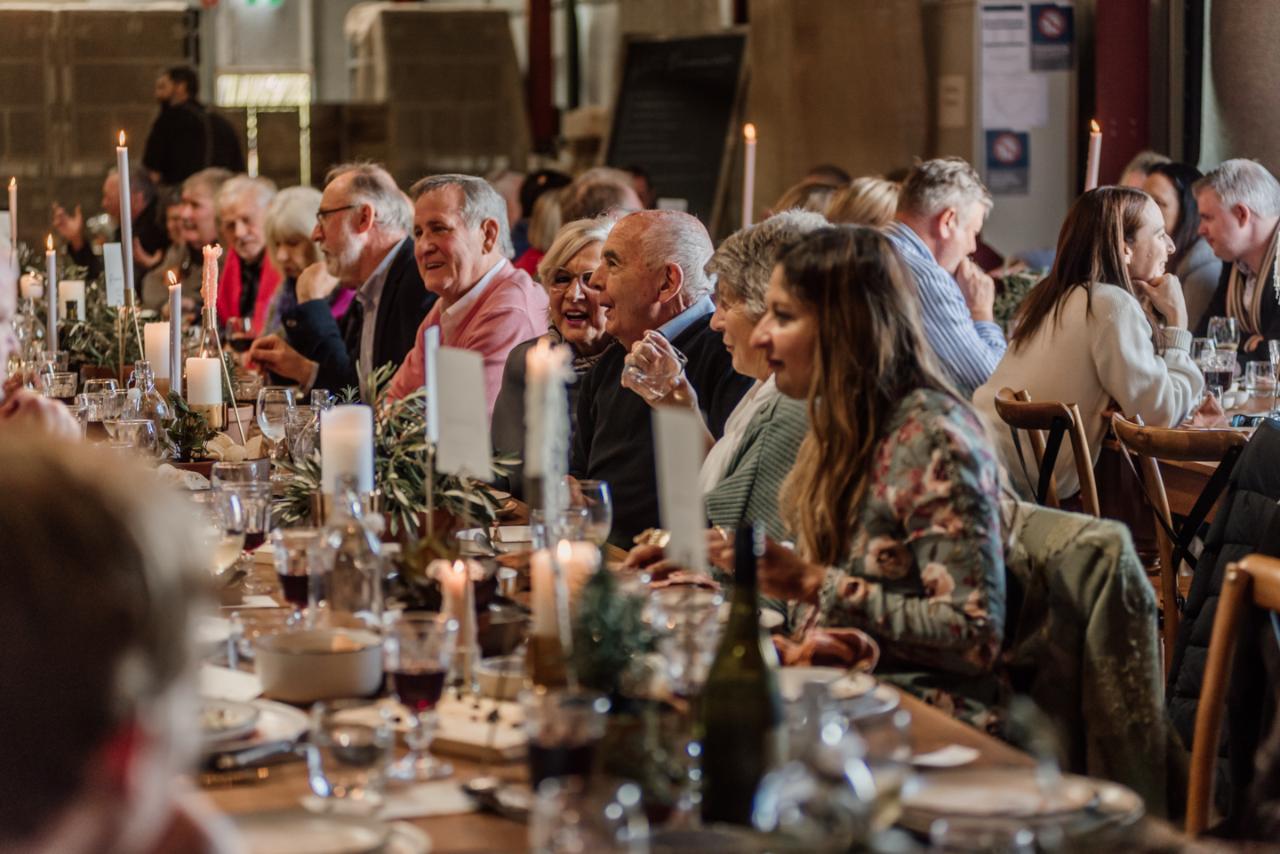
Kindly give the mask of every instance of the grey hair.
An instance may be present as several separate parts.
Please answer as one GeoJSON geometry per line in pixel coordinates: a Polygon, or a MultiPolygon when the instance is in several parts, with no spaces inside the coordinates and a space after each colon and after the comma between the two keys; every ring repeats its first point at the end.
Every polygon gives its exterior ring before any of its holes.
{"type": "Polygon", "coordinates": [[[409,194],[414,203],[428,193],[448,187],[457,187],[462,196],[461,216],[469,227],[477,228],[486,220],[496,220],[498,227],[500,253],[507,258],[513,257],[514,250],[510,234],[506,202],[493,186],[483,179],[475,176],[455,173],[446,173],[424,177],[411,186],[409,194]]]}
{"type": "Polygon", "coordinates": [[[981,180],[975,169],[964,159],[957,157],[948,157],[922,161],[911,170],[902,185],[896,211],[929,218],[950,207],[959,211],[973,203],[980,202],[988,209],[992,206],[992,196],[981,180]]]}
{"type": "Polygon", "coordinates": [[[220,217],[227,206],[246,196],[251,196],[258,207],[264,209],[269,206],[276,193],[276,185],[267,178],[238,174],[228,180],[218,189],[215,200],[215,207],[220,217]]]}
{"type": "MultiPolygon", "coordinates": [[[[151,178],[148,170],[135,163],[131,163],[129,167],[129,181],[131,194],[137,193],[142,195],[146,203],[150,203],[155,197],[158,190],[151,178]]],[[[118,167],[113,167],[108,171],[108,175],[118,175],[118,167]]]]}
{"type": "Polygon", "coordinates": [[[731,301],[744,303],[750,318],[758,320],[765,313],[764,299],[770,277],[782,250],[799,241],[804,236],[830,224],[822,214],[796,209],[776,214],[757,224],[738,231],[726,238],[706,265],[706,273],[715,279],[716,295],[726,295],[731,301]]]}
{"type": "Polygon", "coordinates": [[[603,244],[607,239],[616,221],[612,217],[605,216],[597,218],[573,221],[562,226],[551,243],[537,268],[538,279],[544,287],[549,285],[556,271],[562,268],[575,256],[588,247],[594,244],[603,244]]]}
{"type": "Polygon", "coordinates": [[[638,247],[643,262],[653,270],[674,262],[683,272],[683,288],[691,303],[711,294],[715,281],[706,275],[705,268],[714,252],[712,241],[703,223],[689,213],[667,210],[636,211],[623,219],[639,218],[646,224],[639,236],[638,247]]]}
{"type": "Polygon", "coordinates": [[[1224,207],[1230,208],[1239,203],[1258,216],[1269,217],[1280,215],[1280,184],[1270,171],[1255,160],[1242,158],[1225,160],[1217,167],[1194,183],[1193,192],[1197,194],[1205,190],[1213,190],[1219,197],[1224,207]]]}
{"type": "Polygon", "coordinates": [[[210,167],[192,174],[184,180],[181,186],[183,193],[198,186],[206,188],[210,196],[216,198],[221,186],[233,177],[233,173],[229,170],[219,167],[210,167]]]}
{"type": "Polygon", "coordinates": [[[280,191],[267,208],[264,226],[264,234],[269,250],[273,251],[276,246],[288,238],[303,238],[309,240],[315,224],[316,212],[320,209],[322,193],[312,187],[296,186],[280,191]]]}
{"type": "Polygon", "coordinates": [[[389,173],[380,164],[369,162],[354,162],[337,165],[328,171],[324,183],[326,187],[339,177],[350,175],[350,195],[353,200],[370,205],[374,212],[375,227],[403,236],[408,234],[412,228],[413,213],[411,204],[389,173]]]}

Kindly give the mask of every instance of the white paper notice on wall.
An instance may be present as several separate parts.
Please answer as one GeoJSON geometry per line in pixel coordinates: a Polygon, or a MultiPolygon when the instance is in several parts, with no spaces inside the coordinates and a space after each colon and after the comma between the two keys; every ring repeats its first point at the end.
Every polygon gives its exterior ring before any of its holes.
{"type": "Polygon", "coordinates": [[[661,524],[670,534],[665,556],[687,570],[700,571],[706,569],[706,517],[698,476],[704,456],[704,431],[696,415],[687,411],[663,407],[653,411],[661,524]]]}
{"type": "Polygon", "coordinates": [[[983,82],[982,113],[983,128],[1023,130],[1044,127],[1048,124],[1049,112],[1049,94],[1048,79],[1043,74],[1029,73],[1023,75],[987,75],[983,82]]]}
{"type": "Polygon", "coordinates": [[[113,307],[119,307],[124,305],[124,276],[121,243],[108,243],[103,246],[103,257],[106,280],[106,295],[107,305],[113,307]]]}
{"type": "Polygon", "coordinates": [[[436,468],[440,471],[485,480],[491,479],[491,449],[485,389],[483,360],[479,353],[456,348],[440,347],[434,360],[435,382],[427,384],[436,391],[435,397],[438,401],[439,431],[436,453],[436,468]]]}
{"type": "Polygon", "coordinates": [[[984,3],[981,10],[982,70],[985,85],[987,75],[1022,75],[1030,72],[1030,20],[1027,4],[1018,2],[984,3]]]}

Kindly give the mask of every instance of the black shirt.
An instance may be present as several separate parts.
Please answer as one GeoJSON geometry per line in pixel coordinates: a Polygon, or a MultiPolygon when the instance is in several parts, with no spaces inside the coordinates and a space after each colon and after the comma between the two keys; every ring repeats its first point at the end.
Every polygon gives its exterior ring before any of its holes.
{"type": "Polygon", "coordinates": [[[228,120],[195,101],[188,101],[180,105],[162,107],[149,133],[143,155],[143,166],[160,174],[159,184],[169,186],[179,184],[193,173],[212,166],[222,167],[235,172],[245,172],[245,163],[238,135],[228,120]]]}
{"type": "Polygon", "coordinates": [[[254,314],[254,309],[260,281],[263,255],[252,263],[240,257],[240,277],[239,316],[245,318],[252,318],[254,314]]]}
{"type": "MultiPolygon", "coordinates": [[[[615,342],[582,380],[577,403],[577,419],[570,470],[575,477],[608,481],[614,502],[614,520],[609,542],[629,548],[635,535],[659,524],[655,453],[650,406],[638,395],[620,384],[627,349],[615,342]]],[[[721,334],[710,328],[710,315],[705,315],[672,340],[672,344],[687,357],[686,374],[697,393],[700,408],[712,435],[718,439],[731,412],[755,380],[734,372],[731,357],[724,346],[721,334]]]]}

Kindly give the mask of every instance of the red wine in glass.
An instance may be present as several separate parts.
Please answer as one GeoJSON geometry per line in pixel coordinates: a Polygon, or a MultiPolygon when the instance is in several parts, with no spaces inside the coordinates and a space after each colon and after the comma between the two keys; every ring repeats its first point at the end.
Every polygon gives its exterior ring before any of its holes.
{"type": "Polygon", "coordinates": [[[290,604],[298,608],[305,608],[308,602],[309,575],[279,574],[278,577],[280,581],[285,600],[290,604]]]}
{"type": "Polygon", "coordinates": [[[249,337],[232,337],[229,342],[232,349],[238,353],[243,353],[248,351],[253,343],[253,339],[249,337]]]}
{"type": "Polygon", "coordinates": [[[527,747],[532,785],[535,791],[542,781],[549,778],[567,776],[587,777],[591,774],[597,742],[592,741],[571,745],[545,745],[532,740],[527,747]]]}
{"type": "Polygon", "coordinates": [[[1217,369],[1208,369],[1204,370],[1204,374],[1206,385],[1210,387],[1219,387],[1226,391],[1232,383],[1234,372],[1231,368],[1219,370],[1217,369]]]}
{"type": "Polygon", "coordinates": [[[434,709],[444,690],[447,671],[443,669],[396,669],[391,671],[391,680],[394,692],[401,702],[416,712],[428,711],[434,709]]]}
{"type": "Polygon", "coordinates": [[[258,548],[265,542],[266,531],[257,531],[255,532],[246,532],[244,541],[243,550],[247,552],[252,551],[258,548]]]}

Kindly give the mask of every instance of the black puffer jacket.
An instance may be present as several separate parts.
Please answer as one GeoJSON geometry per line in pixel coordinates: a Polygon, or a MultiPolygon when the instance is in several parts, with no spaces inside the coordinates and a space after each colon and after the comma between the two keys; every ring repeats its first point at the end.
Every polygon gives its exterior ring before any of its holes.
{"type": "MultiPolygon", "coordinates": [[[[1202,554],[1198,560],[1173,655],[1166,687],[1166,703],[1173,727],[1185,746],[1190,750],[1212,628],[1226,566],[1254,552],[1274,553],[1280,532],[1280,426],[1264,420],[1244,450],[1231,475],[1226,494],[1210,528],[1202,554]]],[[[1233,728],[1246,721],[1251,731],[1261,723],[1258,719],[1269,699],[1256,691],[1267,684],[1260,672],[1242,680],[1238,656],[1229,696],[1221,750],[1227,755],[1229,745],[1244,745],[1237,739],[1247,735],[1243,732],[1233,734],[1233,728]]],[[[1239,778],[1235,771],[1249,765],[1253,750],[1231,762],[1231,778],[1239,778]]],[[[1249,647],[1249,635],[1258,636],[1248,629],[1242,637],[1242,646],[1249,647]]],[[[1230,798],[1230,791],[1220,788],[1219,804],[1230,798]]],[[[1255,744],[1259,734],[1255,731],[1247,736],[1255,744]]],[[[1228,783],[1227,775],[1219,775],[1219,784],[1228,783]]]]}

